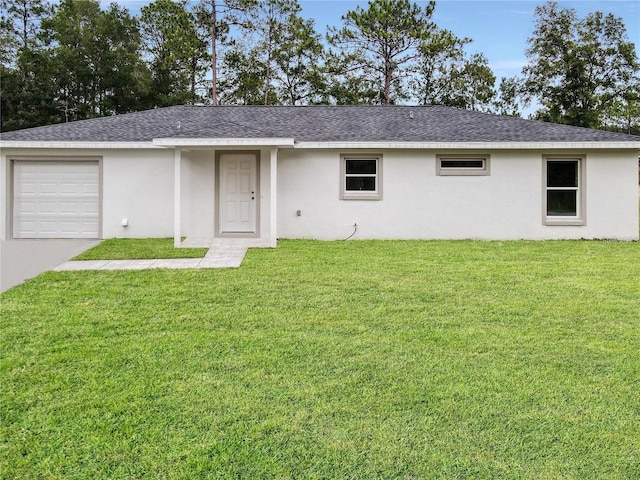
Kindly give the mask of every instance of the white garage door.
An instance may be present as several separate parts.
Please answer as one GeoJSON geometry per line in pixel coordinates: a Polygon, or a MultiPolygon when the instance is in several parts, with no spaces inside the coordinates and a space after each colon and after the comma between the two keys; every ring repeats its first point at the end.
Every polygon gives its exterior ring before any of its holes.
{"type": "Polygon", "coordinates": [[[14,187],[13,220],[14,238],[99,238],[99,161],[14,161],[14,187]]]}

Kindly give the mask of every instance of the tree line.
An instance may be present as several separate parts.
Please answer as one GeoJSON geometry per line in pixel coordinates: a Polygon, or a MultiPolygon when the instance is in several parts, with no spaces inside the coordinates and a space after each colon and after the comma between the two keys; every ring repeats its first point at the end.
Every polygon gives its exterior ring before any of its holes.
{"type": "Polygon", "coordinates": [[[323,36],[317,31],[313,20],[303,18],[298,0],[156,0],[142,7],[137,17],[114,2],[103,10],[98,0],[61,0],[58,4],[40,0],[0,0],[2,15],[0,26],[0,102],[2,131],[111,115],[178,104],[291,105],[336,104],[435,104],[515,116],[532,103],[540,107],[532,116],[545,121],[636,133],[640,131],[640,68],[635,47],[628,39],[622,19],[597,11],[581,19],[574,10],[549,2],[535,9],[533,32],[526,53],[528,62],[519,76],[497,80],[484,54],[468,52],[472,41],[436,25],[432,18],[436,7],[435,0],[421,6],[408,0],[371,0],[365,8],[359,7],[344,14],[341,26],[329,27],[323,36]]]}

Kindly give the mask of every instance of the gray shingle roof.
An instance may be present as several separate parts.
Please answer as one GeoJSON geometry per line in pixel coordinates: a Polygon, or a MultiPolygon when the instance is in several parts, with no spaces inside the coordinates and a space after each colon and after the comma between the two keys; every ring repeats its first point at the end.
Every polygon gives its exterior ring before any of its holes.
{"type": "Polygon", "coordinates": [[[142,142],[166,138],[293,138],[298,142],[383,142],[387,141],[412,142],[640,142],[640,137],[622,134],[494,115],[441,106],[307,106],[301,107],[267,106],[175,106],[139,112],[2,133],[0,139],[4,141],[35,141],[142,142]]]}

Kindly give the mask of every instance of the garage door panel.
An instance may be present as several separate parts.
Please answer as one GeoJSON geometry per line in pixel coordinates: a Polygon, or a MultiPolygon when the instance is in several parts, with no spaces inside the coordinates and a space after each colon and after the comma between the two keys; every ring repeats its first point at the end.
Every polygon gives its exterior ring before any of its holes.
{"type": "Polygon", "coordinates": [[[41,182],[39,186],[38,193],[42,195],[54,196],[59,194],[60,192],[59,184],[53,182],[47,181],[49,182],[41,182]]]}
{"type": "Polygon", "coordinates": [[[97,161],[15,161],[14,166],[14,238],[97,238],[99,234],[99,166],[97,161]]]}
{"type": "Polygon", "coordinates": [[[57,232],[58,222],[52,221],[41,221],[36,224],[36,232],[39,232],[45,234],[53,234],[57,232]]]}
{"type": "Polygon", "coordinates": [[[56,215],[59,211],[57,202],[53,201],[44,201],[36,205],[36,210],[35,215],[51,216],[56,215]]]}
{"type": "Polygon", "coordinates": [[[81,226],[82,228],[81,222],[77,221],[62,221],[60,227],[61,232],[65,234],[73,234],[78,231],[81,231],[81,226]]]}
{"type": "Polygon", "coordinates": [[[30,234],[34,234],[37,230],[35,222],[26,221],[22,220],[24,221],[20,221],[18,225],[16,225],[16,228],[23,232],[25,235],[30,234]]]}
{"type": "Polygon", "coordinates": [[[92,217],[98,214],[99,210],[99,206],[98,202],[88,202],[75,199],[65,200],[67,199],[56,199],[48,201],[41,201],[37,203],[31,202],[22,202],[19,206],[17,213],[24,216],[31,215],[36,216],[40,215],[45,216],[69,216],[73,217],[80,216],[88,216],[92,217]]]}
{"type": "Polygon", "coordinates": [[[95,219],[99,213],[99,203],[97,202],[83,202],[81,205],[81,209],[79,210],[82,215],[88,215],[92,217],[92,219],[95,219]]]}
{"type": "Polygon", "coordinates": [[[22,181],[14,187],[16,195],[32,195],[38,193],[37,189],[37,185],[33,182],[26,182],[22,181]]]}
{"type": "Polygon", "coordinates": [[[16,209],[18,214],[23,215],[32,215],[36,213],[36,204],[31,202],[24,202],[19,205],[18,205],[16,209]]]}
{"type": "Polygon", "coordinates": [[[61,201],[59,205],[59,213],[63,215],[72,215],[76,213],[82,213],[83,206],[81,202],[73,201],[75,202],[69,202],[61,201]]]}
{"type": "Polygon", "coordinates": [[[82,185],[81,194],[81,195],[86,196],[93,197],[97,197],[99,193],[99,188],[98,183],[88,183],[90,184],[86,184],[82,185]]]}
{"type": "Polygon", "coordinates": [[[97,238],[95,233],[98,229],[98,222],[77,220],[62,220],[59,219],[50,221],[40,220],[38,222],[26,221],[20,221],[16,228],[23,233],[21,238],[97,238]]]}
{"type": "Polygon", "coordinates": [[[60,185],[60,194],[63,195],[78,196],[82,194],[82,189],[81,185],[77,182],[71,183],[64,183],[60,185]]]}
{"type": "Polygon", "coordinates": [[[99,226],[98,222],[90,221],[86,222],[81,223],[81,233],[87,237],[88,238],[94,238],[98,236],[93,233],[98,231],[99,226]],[[91,236],[94,235],[94,237],[91,236]]]}

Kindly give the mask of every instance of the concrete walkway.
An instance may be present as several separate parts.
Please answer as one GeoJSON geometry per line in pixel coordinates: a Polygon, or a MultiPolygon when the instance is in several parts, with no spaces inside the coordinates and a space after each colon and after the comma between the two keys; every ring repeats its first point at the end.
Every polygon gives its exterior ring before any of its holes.
{"type": "Polygon", "coordinates": [[[52,269],[56,271],[101,270],[122,270],[167,269],[222,268],[237,268],[241,265],[248,248],[263,247],[260,241],[253,239],[216,239],[212,240],[202,239],[188,239],[180,246],[187,248],[205,247],[209,249],[204,258],[164,259],[136,260],[101,260],[79,261],[67,261],[52,269]]]}

